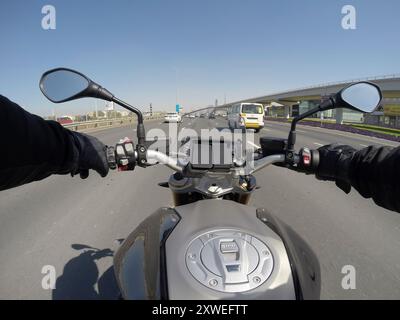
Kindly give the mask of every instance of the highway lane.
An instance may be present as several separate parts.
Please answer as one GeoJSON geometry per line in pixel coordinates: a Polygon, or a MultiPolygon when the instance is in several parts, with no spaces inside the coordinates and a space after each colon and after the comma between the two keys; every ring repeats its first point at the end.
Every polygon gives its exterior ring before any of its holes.
{"type": "MultiPolygon", "coordinates": [[[[309,138],[313,144],[308,147],[315,148],[328,143],[336,142],[342,144],[347,144],[352,146],[357,149],[363,148],[370,145],[381,146],[392,146],[394,147],[399,146],[399,143],[387,140],[356,134],[349,134],[349,133],[336,130],[329,130],[317,127],[313,127],[301,125],[297,125],[297,134],[298,138],[309,138]]],[[[278,134],[279,137],[287,137],[287,133],[290,127],[290,124],[270,121],[267,121],[266,129],[263,130],[263,135],[268,135],[271,131],[274,135],[278,134]]]]}
{"type": "MultiPolygon", "coordinates": [[[[169,190],[158,187],[157,183],[168,179],[170,170],[161,165],[146,169],[139,168],[129,173],[112,172],[104,180],[94,173],[84,182],[77,177],[54,176],[40,182],[1,192],[0,199],[0,299],[96,298],[114,298],[117,294],[105,272],[111,266],[112,258],[101,252],[95,255],[71,248],[72,244],[83,244],[102,249],[108,248],[114,250],[119,239],[125,238],[144,218],[159,207],[172,204],[169,190]],[[44,290],[41,285],[43,276],[41,272],[43,265],[54,265],[59,278],[55,292],[44,290]],[[104,284],[110,284],[107,291],[104,284]],[[97,284],[100,275],[104,275],[97,284]]],[[[320,260],[322,272],[322,299],[391,299],[400,298],[400,214],[390,212],[378,207],[370,200],[365,200],[354,191],[347,196],[332,183],[319,181],[312,177],[276,167],[269,167],[256,175],[259,184],[262,188],[255,193],[251,205],[265,207],[291,225],[313,248],[320,260]],[[342,267],[350,264],[357,269],[357,290],[342,290],[341,283],[343,276],[342,267]]],[[[297,145],[315,148],[320,144],[339,142],[350,144],[358,148],[364,145],[393,143],[350,134],[299,126],[297,145]]],[[[122,127],[91,133],[112,146],[118,139],[132,135],[132,128],[122,127]]],[[[190,128],[223,127],[227,124],[223,118],[214,120],[202,119],[185,119],[180,128],[190,128]]],[[[267,126],[259,135],[287,137],[288,125],[268,122],[267,126]]],[[[147,129],[156,128],[167,129],[167,125],[155,121],[146,124],[147,129]]]]}

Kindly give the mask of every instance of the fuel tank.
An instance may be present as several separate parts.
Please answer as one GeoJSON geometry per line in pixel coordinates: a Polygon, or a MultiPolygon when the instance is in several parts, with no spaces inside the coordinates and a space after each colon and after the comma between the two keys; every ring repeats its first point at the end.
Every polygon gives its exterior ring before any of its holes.
{"type": "Polygon", "coordinates": [[[124,242],[114,257],[114,264],[117,280],[124,299],[177,299],[192,300],[215,299],[283,299],[287,300],[298,299],[319,299],[320,289],[320,268],[317,258],[308,245],[288,226],[272,215],[265,209],[246,206],[232,201],[220,200],[205,200],[174,208],[162,208],[147,218],[124,242]]]}

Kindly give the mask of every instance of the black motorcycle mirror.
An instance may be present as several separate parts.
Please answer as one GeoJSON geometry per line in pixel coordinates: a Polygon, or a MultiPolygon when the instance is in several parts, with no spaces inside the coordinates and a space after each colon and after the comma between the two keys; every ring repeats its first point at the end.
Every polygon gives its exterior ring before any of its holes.
{"type": "Polygon", "coordinates": [[[288,159],[293,157],[294,146],[296,141],[296,126],[299,121],[306,118],[315,113],[338,108],[346,108],[366,113],[371,113],[378,107],[382,99],[382,94],[380,88],[375,84],[368,82],[357,82],[346,87],[331,97],[316,108],[304,113],[293,119],[287,145],[287,155],[288,159]]]}
{"type": "Polygon", "coordinates": [[[117,98],[106,89],[102,87],[81,73],[71,69],[63,68],[58,68],[47,71],[43,74],[40,80],[40,89],[47,99],[55,103],[60,103],[82,98],[91,97],[113,102],[134,113],[138,116],[138,125],[137,129],[138,145],[143,147],[145,144],[145,131],[143,121],[143,116],[141,111],[134,107],[117,98]]]}

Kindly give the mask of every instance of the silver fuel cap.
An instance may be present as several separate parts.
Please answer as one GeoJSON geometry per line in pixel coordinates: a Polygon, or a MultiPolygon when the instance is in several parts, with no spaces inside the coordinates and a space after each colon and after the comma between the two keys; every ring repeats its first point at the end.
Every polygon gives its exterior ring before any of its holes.
{"type": "Polygon", "coordinates": [[[274,263],[274,259],[270,250],[264,243],[255,237],[245,233],[235,230],[214,230],[199,236],[192,241],[189,246],[186,253],[186,265],[190,273],[200,283],[209,288],[220,292],[229,293],[237,293],[249,291],[258,287],[268,280],[273,270],[274,263]]]}

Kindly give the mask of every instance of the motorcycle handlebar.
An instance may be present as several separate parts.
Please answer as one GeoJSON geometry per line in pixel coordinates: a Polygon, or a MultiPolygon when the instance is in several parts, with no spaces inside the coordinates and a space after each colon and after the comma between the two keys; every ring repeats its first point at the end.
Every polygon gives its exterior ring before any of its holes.
{"type": "Polygon", "coordinates": [[[171,157],[163,153],[157,151],[151,150],[147,150],[147,158],[153,160],[155,160],[165,165],[173,170],[178,172],[182,172],[183,171],[183,167],[179,165],[178,161],[171,157]]]}
{"type": "MultiPolygon", "coordinates": [[[[319,164],[319,150],[311,150],[307,148],[303,148],[295,157],[294,165],[287,166],[294,171],[301,172],[308,174],[315,174],[319,164]]],[[[252,170],[247,171],[243,168],[237,168],[238,174],[252,174],[272,164],[287,164],[286,158],[286,154],[277,154],[273,155],[270,155],[254,161],[252,170]]],[[[152,150],[147,150],[146,155],[148,160],[154,160],[165,165],[176,172],[182,172],[184,168],[184,165],[180,164],[178,160],[158,151],[152,150]]],[[[136,163],[125,163],[128,161],[134,161],[138,158],[137,151],[134,151],[133,156],[119,160],[117,159],[114,147],[107,147],[107,159],[110,169],[116,169],[117,167],[122,171],[130,169],[120,169],[121,167],[128,168],[134,168],[136,163]]]]}

